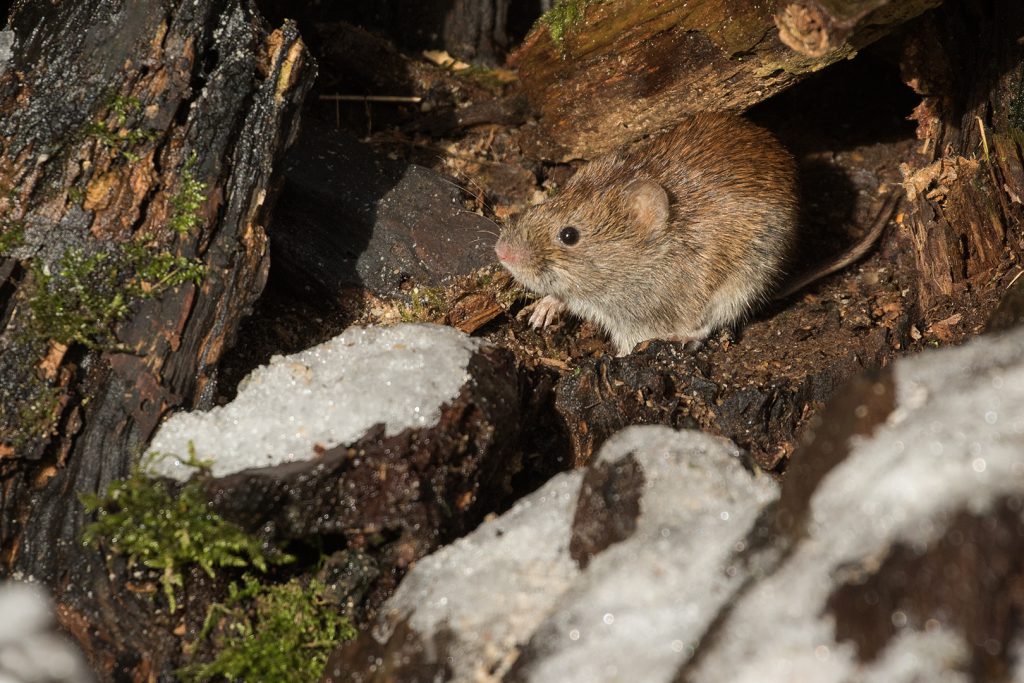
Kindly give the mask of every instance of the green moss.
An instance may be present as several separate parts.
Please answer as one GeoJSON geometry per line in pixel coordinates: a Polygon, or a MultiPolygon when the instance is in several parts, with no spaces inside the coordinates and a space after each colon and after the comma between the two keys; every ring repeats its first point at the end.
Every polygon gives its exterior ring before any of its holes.
{"type": "Polygon", "coordinates": [[[180,235],[186,234],[199,225],[201,220],[200,211],[202,205],[205,200],[206,183],[196,179],[194,169],[196,161],[196,155],[194,151],[184,165],[180,174],[178,191],[171,199],[172,215],[170,221],[170,227],[180,235]]]}
{"type": "MultiPolygon", "coordinates": [[[[15,396],[8,395],[8,391],[0,391],[0,432],[6,436],[1,441],[12,447],[16,455],[22,454],[48,438],[54,431],[59,415],[59,406],[63,393],[61,389],[40,378],[32,365],[20,368],[11,366],[7,363],[0,363],[0,367],[7,371],[3,375],[20,384],[13,392],[15,396]]],[[[4,354],[12,353],[10,349],[5,349],[4,354]]]]}
{"type": "Polygon", "coordinates": [[[354,638],[356,634],[347,617],[323,599],[325,587],[315,580],[306,585],[295,579],[282,585],[264,586],[250,576],[246,576],[242,587],[232,584],[228,600],[211,608],[199,638],[201,642],[212,635],[219,651],[211,662],[189,666],[179,672],[183,679],[189,681],[207,681],[215,678],[233,681],[271,681],[303,683],[320,679],[331,651],[339,642],[354,638]]]}
{"type": "Polygon", "coordinates": [[[582,18],[585,9],[588,5],[607,0],[558,0],[552,8],[540,17],[539,22],[546,27],[554,43],[560,46],[566,36],[582,18]]]}
{"type": "Polygon", "coordinates": [[[113,326],[127,317],[134,302],[153,298],[190,281],[198,284],[205,270],[199,262],[165,252],[153,252],[144,245],[134,242],[108,250],[87,254],[81,249],[71,248],[50,268],[34,262],[31,268],[33,281],[28,300],[32,318],[28,331],[32,336],[50,339],[64,344],[79,343],[91,348],[114,347],[113,326]]]}
{"type": "Polygon", "coordinates": [[[471,65],[469,68],[455,73],[459,77],[473,82],[492,91],[500,92],[515,79],[506,75],[508,72],[503,73],[487,67],[479,65],[471,65]]]}
{"type": "Polygon", "coordinates": [[[400,308],[400,319],[404,322],[434,322],[444,317],[448,304],[445,289],[441,287],[434,288],[417,286],[411,290],[409,304],[400,308]]]}
{"type": "Polygon", "coordinates": [[[142,104],[137,98],[118,96],[112,99],[109,108],[109,113],[106,117],[95,120],[86,127],[86,135],[96,140],[117,154],[132,162],[138,161],[140,157],[133,150],[144,143],[156,139],[157,135],[154,130],[145,130],[128,126],[129,120],[137,119],[142,111],[142,104]]]}
{"type": "Polygon", "coordinates": [[[24,243],[24,228],[22,223],[18,222],[10,223],[0,222],[0,256],[5,256],[24,243]]]}
{"type": "Polygon", "coordinates": [[[39,390],[28,400],[24,401],[19,405],[18,420],[22,427],[19,435],[21,439],[14,442],[16,449],[28,439],[45,436],[53,427],[56,412],[62,393],[59,389],[40,381],[39,390]]]}
{"type": "MultiPolygon", "coordinates": [[[[161,582],[171,613],[176,610],[175,587],[182,587],[182,573],[185,565],[196,564],[212,577],[216,569],[226,567],[242,568],[253,567],[265,572],[269,564],[289,563],[294,558],[279,552],[265,549],[261,542],[211,510],[204,494],[202,477],[194,477],[175,494],[166,482],[149,478],[145,473],[147,461],[134,469],[128,478],[111,482],[103,495],[80,494],[86,512],[97,516],[83,531],[83,542],[94,547],[104,546],[109,552],[127,556],[130,565],[140,564],[151,569],[162,570],[161,582]]],[[[186,463],[208,471],[208,463],[198,462],[192,452],[186,463]]]]}

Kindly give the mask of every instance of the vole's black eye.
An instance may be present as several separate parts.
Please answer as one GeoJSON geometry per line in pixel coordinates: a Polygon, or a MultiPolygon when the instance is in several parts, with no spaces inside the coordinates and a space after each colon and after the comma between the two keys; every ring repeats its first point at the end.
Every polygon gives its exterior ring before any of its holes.
{"type": "Polygon", "coordinates": [[[567,226],[562,228],[558,235],[559,240],[566,246],[570,246],[574,245],[579,241],[580,235],[577,228],[571,226],[567,226]]]}

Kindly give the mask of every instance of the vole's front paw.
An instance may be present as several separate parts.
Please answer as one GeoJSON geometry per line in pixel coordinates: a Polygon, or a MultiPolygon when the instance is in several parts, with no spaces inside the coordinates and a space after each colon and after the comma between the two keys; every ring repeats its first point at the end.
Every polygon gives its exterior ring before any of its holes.
{"type": "Polygon", "coordinates": [[[556,319],[566,308],[565,304],[558,298],[551,296],[546,296],[533,304],[533,309],[529,319],[529,322],[532,327],[542,329],[553,323],[556,319]]]}

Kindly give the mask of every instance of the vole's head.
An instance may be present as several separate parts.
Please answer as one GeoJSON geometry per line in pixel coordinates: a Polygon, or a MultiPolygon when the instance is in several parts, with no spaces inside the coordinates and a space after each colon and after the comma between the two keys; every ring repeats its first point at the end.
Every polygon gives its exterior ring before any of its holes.
{"type": "Polygon", "coordinates": [[[628,179],[621,182],[599,182],[581,170],[558,196],[529,209],[503,229],[495,249],[501,263],[523,285],[538,293],[556,296],[565,300],[583,296],[599,296],[602,289],[631,278],[644,265],[645,255],[665,232],[669,217],[669,198],[663,187],[651,179],[628,179]]]}

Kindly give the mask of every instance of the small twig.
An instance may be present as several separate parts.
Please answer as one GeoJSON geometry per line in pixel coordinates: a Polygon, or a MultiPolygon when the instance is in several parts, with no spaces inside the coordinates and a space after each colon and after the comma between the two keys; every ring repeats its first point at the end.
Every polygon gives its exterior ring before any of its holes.
{"type": "MultiPolygon", "coordinates": [[[[980,116],[976,116],[980,132],[985,161],[987,166],[993,189],[997,197],[1004,216],[1010,216],[1011,214],[996,174],[996,170],[989,153],[989,149],[984,125],[980,116]]],[[[1003,234],[1005,234],[1005,229],[1002,230],[1003,234]]]]}
{"type": "Polygon", "coordinates": [[[1011,288],[1014,284],[1024,273],[1024,268],[1018,272],[1006,287],[1007,290],[1011,288]]]}
{"type": "Polygon", "coordinates": [[[990,163],[989,151],[986,134],[983,122],[980,116],[975,116],[979,127],[985,160],[988,163],[990,163]]]}
{"type": "Polygon", "coordinates": [[[356,95],[319,95],[320,101],[353,102],[388,103],[400,104],[405,103],[421,103],[423,98],[419,96],[399,96],[377,95],[368,95],[364,96],[356,95]]]}

